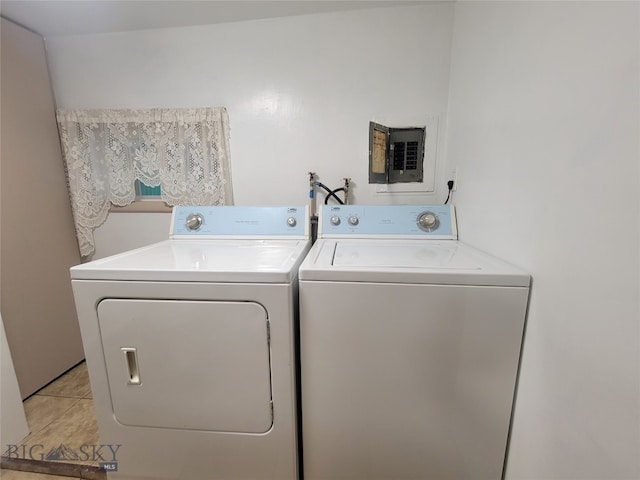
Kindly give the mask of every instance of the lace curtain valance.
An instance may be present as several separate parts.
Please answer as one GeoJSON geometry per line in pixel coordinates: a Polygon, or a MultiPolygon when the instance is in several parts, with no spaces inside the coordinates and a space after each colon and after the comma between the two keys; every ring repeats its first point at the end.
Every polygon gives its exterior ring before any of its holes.
{"type": "Polygon", "coordinates": [[[216,107],[191,109],[101,110],[58,110],[57,117],[68,181],[74,221],[82,257],[87,257],[94,252],[93,230],[103,224],[107,218],[111,204],[119,206],[128,205],[135,200],[135,181],[139,180],[150,187],[161,186],[161,199],[170,205],[190,204],[209,205],[232,204],[232,190],[229,161],[229,123],[226,108],[216,107]]]}

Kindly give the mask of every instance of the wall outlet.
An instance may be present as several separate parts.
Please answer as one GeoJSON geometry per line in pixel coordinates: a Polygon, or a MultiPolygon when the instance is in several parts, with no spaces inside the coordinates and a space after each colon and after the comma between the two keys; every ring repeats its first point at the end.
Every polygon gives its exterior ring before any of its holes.
{"type": "Polygon", "coordinates": [[[456,167],[450,172],[449,178],[448,176],[447,181],[452,180],[454,182],[452,191],[454,192],[457,191],[458,187],[458,177],[459,169],[460,168],[456,167]]]}

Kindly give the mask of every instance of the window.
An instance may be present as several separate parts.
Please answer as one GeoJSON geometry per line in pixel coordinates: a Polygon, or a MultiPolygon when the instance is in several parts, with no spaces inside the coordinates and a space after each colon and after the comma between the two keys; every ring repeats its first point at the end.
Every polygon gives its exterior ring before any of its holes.
{"type": "Polygon", "coordinates": [[[136,194],[136,200],[141,200],[156,199],[161,197],[161,189],[160,185],[153,187],[149,186],[145,184],[140,180],[136,180],[135,184],[136,194]]]}
{"type": "Polygon", "coordinates": [[[115,213],[171,213],[172,207],[162,200],[161,193],[161,188],[159,185],[155,187],[150,187],[139,180],[135,180],[135,201],[128,205],[122,206],[111,205],[110,212],[115,213]]]}
{"type": "Polygon", "coordinates": [[[229,160],[229,127],[227,110],[221,106],[212,108],[121,110],[58,110],[57,116],[75,226],[82,257],[90,256],[94,250],[93,230],[103,224],[112,208],[118,211],[170,211],[169,205],[225,205],[233,202],[229,160]]]}

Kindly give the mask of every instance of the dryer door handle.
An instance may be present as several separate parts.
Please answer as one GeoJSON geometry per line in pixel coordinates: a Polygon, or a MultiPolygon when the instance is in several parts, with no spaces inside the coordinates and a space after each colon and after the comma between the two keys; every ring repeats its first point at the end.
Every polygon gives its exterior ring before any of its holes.
{"type": "Polygon", "coordinates": [[[128,385],[138,385],[142,384],[139,370],[137,356],[137,349],[130,347],[122,347],[121,350],[124,354],[127,368],[128,372],[128,385]]]}

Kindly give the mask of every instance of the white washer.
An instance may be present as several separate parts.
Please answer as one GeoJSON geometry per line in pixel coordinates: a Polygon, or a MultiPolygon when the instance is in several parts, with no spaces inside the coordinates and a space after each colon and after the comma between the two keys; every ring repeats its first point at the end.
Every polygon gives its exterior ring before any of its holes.
{"type": "Polygon", "coordinates": [[[246,479],[298,479],[295,338],[297,327],[297,270],[309,247],[308,214],[306,207],[176,207],[173,212],[170,240],[71,268],[71,275],[102,444],[120,446],[114,459],[108,448],[103,449],[104,461],[117,461],[104,467],[118,469],[108,475],[110,479],[246,479]]]}
{"type": "Polygon", "coordinates": [[[324,207],[320,215],[319,237],[300,268],[300,331],[303,458],[305,480],[403,480],[486,480],[502,478],[531,276],[515,267],[458,242],[453,206],[347,206],[324,207]]]}

